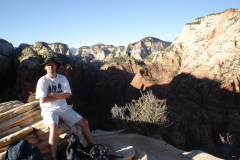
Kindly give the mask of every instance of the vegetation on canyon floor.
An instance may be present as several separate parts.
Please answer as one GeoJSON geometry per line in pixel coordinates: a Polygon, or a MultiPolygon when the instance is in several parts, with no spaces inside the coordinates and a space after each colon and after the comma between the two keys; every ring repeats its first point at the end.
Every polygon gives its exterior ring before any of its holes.
{"type": "Polygon", "coordinates": [[[105,64],[108,64],[115,63],[119,65],[125,64],[126,60],[124,57],[113,57],[113,58],[106,62],[105,64]]]}
{"type": "Polygon", "coordinates": [[[166,104],[166,100],[165,99],[161,100],[156,98],[156,96],[152,93],[151,89],[149,92],[148,90],[146,94],[141,92],[142,97],[139,97],[139,100],[133,100],[132,103],[129,103],[124,106],[118,106],[116,105],[111,109],[112,117],[116,122],[119,128],[122,128],[129,129],[140,134],[144,135],[151,136],[159,126],[167,126],[168,119],[167,118],[167,114],[168,114],[167,110],[168,108],[166,104]]]}
{"type": "Polygon", "coordinates": [[[200,149],[201,150],[205,152],[215,156],[221,158],[228,160],[229,158],[229,160],[235,157],[235,159],[238,159],[234,156],[233,156],[236,152],[237,149],[236,146],[235,136],[231,134],[227,133],[224,135],[219,134],[219,137],[221,141],[219,144],[217,144],[213,142],[208,143],[207,145],[200,149]]]}

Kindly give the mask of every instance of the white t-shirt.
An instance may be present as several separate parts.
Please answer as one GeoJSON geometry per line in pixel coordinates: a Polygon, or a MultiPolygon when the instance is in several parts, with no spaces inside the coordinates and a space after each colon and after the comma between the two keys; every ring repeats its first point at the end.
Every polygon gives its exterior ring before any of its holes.
{"type": "MultiPolygon", "coordinates": [[[[47,97],[47,93],[50,92],[61,92],[70,93],[71,95],[71,91],[69,83],[66,77],[62,75],[59,74],[58,73],[56,78],[51,78],[46,74],[45,76],[41,77],[38,81],[37,87],[36,90],[36,99],[42,98],[43,97],[47,97]]],[[[54,111],[56,110],[64,112],[65,111],[69,108],[67,104],[65,99],[58,99],[58,100],[51,102],[44,103],[40,103],[42,110],[47,111],[54,111]]]]}

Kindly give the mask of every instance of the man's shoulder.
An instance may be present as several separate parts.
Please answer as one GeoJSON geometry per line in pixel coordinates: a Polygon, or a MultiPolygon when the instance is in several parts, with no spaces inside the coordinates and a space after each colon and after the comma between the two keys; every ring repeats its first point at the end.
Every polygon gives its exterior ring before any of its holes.
{"type": "Polygon", "coordinates": [[[45,75],[41,77],[40,77],[38,81],[44,81],[46,79],[46,75],[45,75]]]}
{"type": "Polygon", "coordinates": [[[58,74],[57,73],[57,77],[60,79],[67,79],[64,75],[58,74]]]}
{"type": "Polygon", "coordinates": [[[57,77],[65,77],[65,76],[61,74],[57,74],[57,77]]]}

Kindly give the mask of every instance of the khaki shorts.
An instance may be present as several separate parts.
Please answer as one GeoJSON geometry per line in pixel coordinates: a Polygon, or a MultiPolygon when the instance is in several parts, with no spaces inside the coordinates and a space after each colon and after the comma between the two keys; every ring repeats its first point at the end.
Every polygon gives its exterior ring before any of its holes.
{"type": "Polygon", "coordinates": [[[54,123],[58,125],[59,119],[60,118],[62,120],[71,127],[76,123],[83,118],[83,117],[73,110],[69,108],[69,109],[64,112],[54,111],[49,111],[51,112],[46,111],[42,111],[41,114],[43,118],[44,122],[47,127],[49,127],[50,124],[54,123]]]}

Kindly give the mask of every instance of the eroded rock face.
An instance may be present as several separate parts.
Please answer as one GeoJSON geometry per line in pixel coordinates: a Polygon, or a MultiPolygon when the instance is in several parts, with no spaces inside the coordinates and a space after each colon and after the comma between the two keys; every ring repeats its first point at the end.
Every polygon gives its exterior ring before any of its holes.
{"type": "MultiPolygon", "coordinates": [[[[170,120],[173,124],[168,128],[169,130],[165,133],[160,130],[168,142],[179,149],[188,150],[198,149],[213,142],[220,142],[219,134],[226,136],[226,132],[235,135],[235,140],[239,145],[239,130],[236,128],[240,128],[239,123],[239,118],[238,114],[240,110],[239,107],[239,82],[238,77],[231,83],[222,88],[217,81],[205,78],[206,79],[200,79],[189,74],[182,73],[178,75],[169,82],[165,81],[157,81],[162,79],[158,75],[160,73],[149,66],[143,69],[138,72],[131,83],[132,87],[128,91],[126,99],[136,99],[140,96],[139,91],[143,91],[152,90],[155,95],[160,99],[166,99],[169,107],[168,111],[170,120]],[[156,78],[156,81],[152,80],[156,78]]],[[[166,71],[166,68],[164,68],[166,72],[170,72],[171,70],[166,71]]],[[[162,70],[161,73],[165,73],[162,70]]],[[[163,74],[167,76],[167,73],[163,74]]]]}
{"type": "Polygon", "coordinates": [[[4,92],[9,89],[14,87],[16,76],[16,72],[13,60],[9,57],[8,56],[4,56],[0,54],[0,101],[2,102],[11,100],[9,99],[12,96],[4,92]]]}
{"type": "Polygon", "coordinates": [[[3,39],[0,39],[0,54],[3,55],[9,55],[14,54],[14,48],[12,44],[3,39]]]}
{"type": "MultiPolygon", "coordinates": [[[[174,147],[161,140],[147,137],[135,134],[120,134],[117,132],[105,132],[97,130],[92,132],[94,142],[102,144],[109,147],[112,150],[113,154],[120,156],[124,156],[125,157],[121,159],[138,160],[157,160],[162,159],[187,160],[191,159],[195,160],[199,159],[210,160],[220,160],[220,158],[218,158],[198,150],[196,150],[189,152],[185,152],[174,147]]],[[[122,158],[117,158],[120,159],[122,158]]]]}
{"type": "Polygon", "coordinates": [[[142,67],[136,63],[134,59],[128,59],[124,65],[111,64],[110,66],[104,66],[101,68],[102,74],[102,79],[100,82],[96,83],[93,89],[92,98],[93,101],[96,105],[101,106],[109,107],[114,105],[116,102],[124,104],[126,100],[125,101],[125,97],[127,93],[128,88],[131,87],[130,84],[134,76],[138,71],[142,67]]]}
{"type": "MultiPolygon", "coordinates": [[[[177,39],[169,46],[158,40],[152,39],[148,37],[138,42],[130,44],[126,47],[116,47],[108,45],[97,44],[91,47],[82,47],[78,50],[77,54],[89,62],[97,59],[103,61],[119,56],[133,56],[137,59],[144,59],[145,64],[151,64],[148,66],[142,66],[133,59],[129,59],[125,64],[121,65],[116,64],[104,65],[100,71],[83,63],[73,63],[69,59],[69,63],[65,63],[58,69],[58,73],[65,75],[69,81],[72,89],[73,95],[68,101],[75,106],[78,106],[77,111],[91,115],[95,112],[94,118],[98,114],[106,115],[115,103],[123,105],[140,96],[140,91],[145,91],[151,89],[156,96],[161,99],[166,98],[169,108],[169,118],[173,124],[167,131],[162,131],[167,141],[171,144],[180,149],[187,150],[198,149],[212,141],[219,142],[219,132],[223,135],[230,133],[236,134],[236,140],[239,146],[240,141],[239,132],[239,89],[239,37],[240,31],[239,10],[235,9],[231,9],[222,13],[214,15],[210,15],[194,20],[194,23],[186,24],[177,39]],[[161,51],[166,46],[166,50],[161,51]],[[84,105],[85,101],[88,106],[84,105]]],[[[10,91],[5,88],[4,92],[4,96],[10,97],[13,95],[25,102],[28,96],[30,91],[34,93],[37,80],[46,73],[43,69],[37,67],[45,57],[53,52],[51,48],[47,43],[41,42],[37,42],[32,46],[22,47],[17,58],[18,63],[14,63],[16,73],[7,76],[16,76],[11,78],[15,87],[10,91]]],[[[10,61],[17,61],[11,59],[7,56],[2,56],[0,65],[4,71],[0,74],[14,72],[10,61]]],[[[2,86],[9,86],[10,83],[3,78],[1,78],[2,86]]],[[[64,48],[58,55],[65,56],[63,59],[67,59],[64,48]]]]}
{"type": "Polygon", "coordinates": [[[50,47],[53,52],[66,55],[71,56],[72,54],[70,50],[66,44],[59,43],[55,43],[53,44],[48,44],[49,48],[50,47]]]}
{"type": "Polygon", "coordinates": [[[148,37],[141,40],[134,45],[132,50],[130,52],[132,57],[136,58],[141,60],[149,55],[154,52],[161,51],[168,47],[171,43],[169,42],[165,42],[155,38],[149,37],[148,37]]]}
{"type": "Polygon", "coordinates": [[[108,45],[98,44],[91,47],[83,47],[79,48],[75,54],[77,56],[83,57],[87,57],[92,56],[92,59],[98,60],[107,61],[114,57],[126,56],[124,57],[130,56],[135,58],[141,60],[152,53],[153,52],[157,51],[161,51],[168,47],[171,43],[169,42],[165,42],[155,38],[151,37],[147,37],[145,38],[144,38],[138,42],[130,44],[126,47],[121,46],[117,47],[111,46],[113,45],[108,45]]]}
{"type": "Polygon", "coordinates": [[[240,24],[240,11],[237,9],[229,9],[222,13],[210,15],[200,18],[196,19],[193,23],[186,24],[181,32],[168,49],[176,52],[181,57],[182,63],[180,72],[190,73],[196,77],[201,78],[206,77],[212,79],[219,79],[224,83],[228,83],[232,80],[230,77],[238,76],[239,65],[240,39],[240,24]]]}
{"type": "Polygon", "coordinates": [[[1,39],[0,40],[0,102],[7,101],[8,101],[11,96],[12,95],[6,94],[6,92],[5,91],[13,87],[15,83],[16,75],[15,65],[13,59],[8,55],[14,55],[14,49],[13,45],[5,40],[1,39]]]}

